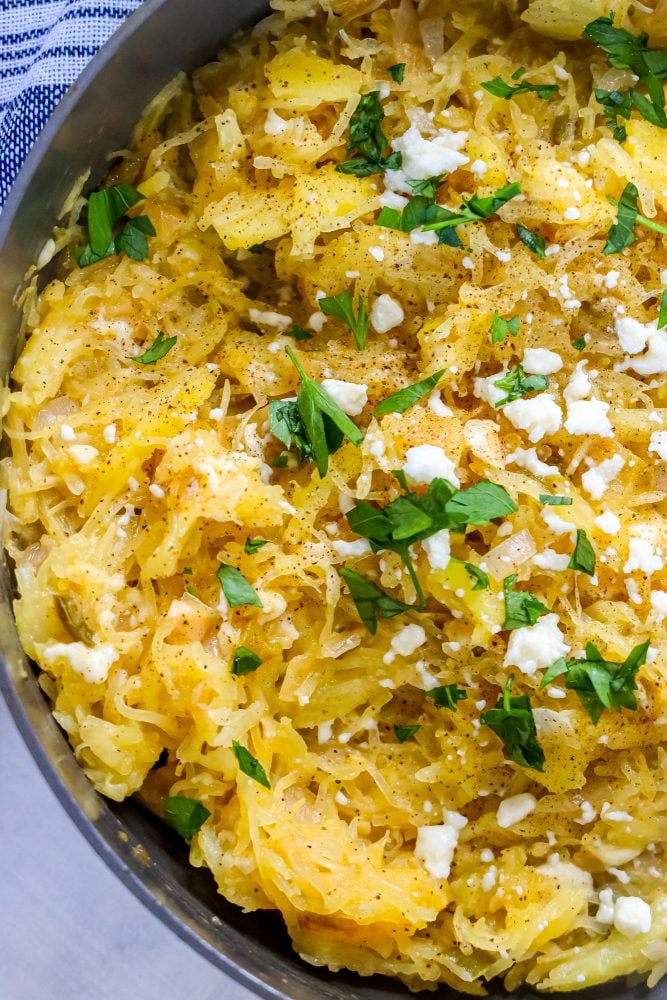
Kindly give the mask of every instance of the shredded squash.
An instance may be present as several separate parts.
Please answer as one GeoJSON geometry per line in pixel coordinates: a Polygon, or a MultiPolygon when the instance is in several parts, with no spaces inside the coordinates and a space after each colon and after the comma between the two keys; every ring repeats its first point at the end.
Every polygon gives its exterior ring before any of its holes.
{"type": "MultiPolygon", "coordinates": [[[[179,76],[150,106],[104,183],[137,187],[142,199],[126,216],[147,216],[155,230],[143,260],[114,252],[82,267],[75,254],[90,237],[80,195],[38,262],[61,250],[58,277],[24,298],[26,343],[16,365],[5,419],[6,545],[16,567],[18,628],[60,725],[95,789],[118,802],[136,793],[161,817],[174,797],[202,803],[204,820],[191,833],[190,862],[210,869],[223,896],[246,909],[280,911],[298,952],[313,964],[398,977],[415,991],[443,985],[477,996],[494,977],[546,991],[575,990],[639,972],[655,984],[667,967],[667,637],[667,333],[657,322],[667,271],[664,225],[667,206],[667,130],[631,108],[623,142],[616,138],[593,89],[622,93],[634,77],[580,37],[589,22],[610,14],[611,0],[275,0],[273,14],[191,77],[179,76]],[[460,492],[486,480],[507,492],[513,512],[424,536],[405,556],[352,530],[347,514],[364,500],[378,511],[401,496],[423,498],[435,476],[460,492]],[[326,473],[275,436],[269,404],[294,398],[302,386],[287,345],[309,378],[323,385],[364,435],[332,446],[326,473]],[[399,214],[436,174],[430,205],[452,211],[518,184],[496,209],[446,231],[378,226],[379,212],[399,214]],[[374,91],[382,109],[386,164],[344,173],[335,167],[365,151],[350,140],[363,98],[374,91]],[[543,759],[521,764],[489,715],[504,695],[526,703],[543,759]],[[598,679],[645,644],[620,707],[576,686],[576,670],[598,679]],[[374,632],[361,620],[344,566],[387,595],[374,632]],[[634,240],[610,254],[605,245],[629,184],[636,187],[634,240]],[[402,412],[373,413],[387,396],[439,372],[433,387],[402,412]],[[222,566],[248,587],[257,602],[237,601],[221,588],[222,566]],[[347,292],[354,314],[347,323],[325,303],[347,292]],[[137,361],[161,334],[172,346],[154,362],[137,361]],[[504,98],[482,86],[497,77],[520,92],[504,98]],[[508,608],[517,595],[526,620],[508,625],[508,608]]],[[[665,4],[617,1],[614,25],[667,45],[665,4]]]]}

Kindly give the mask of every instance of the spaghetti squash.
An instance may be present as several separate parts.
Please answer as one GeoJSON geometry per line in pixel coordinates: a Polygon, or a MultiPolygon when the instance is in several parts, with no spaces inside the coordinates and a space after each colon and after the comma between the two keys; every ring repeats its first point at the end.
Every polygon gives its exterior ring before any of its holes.
{"type": "Polygon", "coordinates": [[[273,14],[190,77],[178,76],[147,109],[128,149],[115,155],[101,190],[73,199],[38,265],[59,252],[58,276],[23,297],[26,336],[6,405],[7,548],[15,564],[19,634],[80,764],[99,793],[118,801],[136,794],[187,839],[192,864],[209,868],[222,894],[242,908],[279,910],[300,955],[315,965],[395,976],[417,991],[442,984],[478,996],[492,978],[558,993],[640,973],[653,985],[667,969],[667,637],[667,116],[667,13],[663,1],[545,0],[274,0],[273,14]]]}

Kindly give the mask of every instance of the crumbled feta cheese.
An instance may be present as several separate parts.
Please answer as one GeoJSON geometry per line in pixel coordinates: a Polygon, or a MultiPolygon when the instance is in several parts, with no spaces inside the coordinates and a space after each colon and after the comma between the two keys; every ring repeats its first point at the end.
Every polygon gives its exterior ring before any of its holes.
{"type": "Polygon", "coordinates": [[[639,321],[627,316],[623,316],[615,318],[615,328],[619,343],[625,353],[633,355],[639,353],[645,349],[650,334],[656,330],[658,324],[654,323],[643,324],[639,321]]]}
{"type": "Polygon", "coordinates": [[[621,525],[620,518],[613,512],[607,509],[602,514],[595,518],[594,523],[605,533],[611,536],[615,535],[619,532],[621,525]]]}
{"type": "Polygon", "coordinates": [[[657,330],[657,319],[645,325],[629,317],[619,317],[615,322],[617,335],[621,346],[627,354],[638,355],[627,360],[619,366],[620,370],[632,369],[639,375],[654,375],[667,373],[667,331],[663,329],[657,330]],[[645,347],[649,349],[643,354],[639,354],[645,347]]]}
{"type": "Polygon", "coordinates": [[[392,638],[390,646],[392,651],[384,656],[384,663],[390,663],[397,655],[407,657],[411,655],[419,648],[426,643],[427,639],[426,632],[422,626],[415,624],[409,624],[398,631],[392,638]]]}
{"type": "Polygon", "coordinates": [[[385,333],[399,325],[404,321],[404,312],[400,304],[389,295],[385,293],[376,298],[371,309],[370,316],[370,321],[375,331],[381,334],[385,333]]]}
{"type": "Polygon", "coordinates": [[[597,921],[602,924],[608,926],[614,922],[615,908],[612,889],[606,888],[599,891],[599,901],[598,910],[596,916],[597,921]]]}
{"type": "Polygon", "coordinates": [[[452,409],[443,402],[441,396],[440,391],[436,390],[429,396],[428,404],[429,409],[437,415],[443,417],[450,417],[454,415],[452,409]]]}
{"type": "Polygon", "coordinates": [[[401,153],[402,161],[400,170],[388,170],[385,174],[386,187],[395,191],[412,192],[408,181],[412,179],[426,179],[452,172],[469,162],[469,158],[459,151],[464,147],[468,137],[468,132],[462,131],[456,133],[446,129],[440,129],[436,135],[431,138],[424,138],[417,125],[413,123],[405,133],[392,141],[392,148],[401,153]]]}
{"type": "Polygon", "coordinates": [[[574,221],[580,219],[581,215],[580,209],[575,206],[571,206],[566,209],[564,213],[564,218],[569,221],[574,221]]]}
{"type": "Polygon", "coordinates": [[[557,353],[545,348],[526,348],[524,352],[523,367],[525,371],[531,374],[541,374],[548,375],[558,372],[563,366],[562,358],[557,353]]]}
{"type": "Polygon", "coordinates": [[[623,568],[624,573],[629,573],[637,571],[650,575],[661,570],[664,566],[664,561],[656,552],[648,538],[635,536],[629,539],[629,557],[623,568]]]}
{"type": "Polygon", "coordinates": [[[488,164],[481,159],[476,159],[470,166],[470,170],[473,174],[475,176],[480,179],[484,177],[487,172],[488,168],[488,164]]]}
{"type": "Polygon", "coordinates": [[[592,400],[578,400],[568,404],[567,416],[564,426],[569,433],[576,436],[583,435],[594,435],[602,437],[614,437],[614,429],[607,415],[611,405],[596,399],[592,400]]]}
{"type": "Polygon", "coordinates": [[[378,262],[383,262],[385,257],[385,253],[383,248],[377,245],[369,246],[368,253],[378,262]]]}
{"type": "Polygon", "coordinates": [[[379,197],[380,206],[394,209],[401,212],[409,203],[409,199],[390,190],[385,190],[379,197]]]}
{"type": "Polygon", "coordinates": [[[115,424],[110,424],[104,427],[103,434],[103,438],[106,443],[110,445],[116,443],[117,433],[117,429],[115,424]]]}
{"type": "Polygon", "coordinates": [[[317,725],[318,737],[317,735],[318,744],[322,745],[328,743],[333,737],[333,722],[324,722],[317,725]]]}
{"type": "Polygon", "coordinates": [[[667,591],[659,590],[653,590],[650,595],[650,601],[654,618],[659,625],[667,616],[667,591]]]}
{"type": "Polygon", "coordinates": [[[504,663],[505,667],[516,666],[525,674],[530,676],[540,669],[546,669],[558,659],[569,652],[570,647],[565,641],[558,627],[558,617],[555,613],[541,616],[535,625],[516,629],[511,632],[504,663]]]}
{"type": "Polygon", "coordinates": [[[447,879],[450,873],[454,852],[458,843],[460,832],[468,823],[467,818],[456,811],[444,810],[444,817],[445,821],[442,825],[420,827],[417,831],[417,836],[415,850],[415,856],[424,863],[425,868],[432,877],[439,880],[447,879]]]}
{"type": "Polygon", "coordinates": [[[162,487],[155,483],[151,483],[148,488],[150,494],[159,500],[165,497],[165,492],[162,487]]]}
{"type": "Polygon", "coordinates": [[[69,643],[53,643],[43,648],[42,655],[45,664],[51,664],[57,660],[66,660],[74,671],[80,674],[88,683],[101,683],[107,680],[110,667],[119,658],[119,654],[110,644],[104,643],[93,646],[89,646],[80,641],[69,643]]]}
{"type": "Polygon", "coordinates": [[[631,938],[650,932],[652,925],[652,913],[650,905],[639,897],[631,896],[622,896],[615,901],[614,926],[624,936],[631,938]]]}
{"type": "Polygon", "coordinates": [[[420,244],[434,246],[438,244],[438,233],[434,231],[424,231],[417,229],[415,229],[410,232],[410,242],[413,244],[420,244]]]}
{"type": "Polygon", "coordinates": [[[497,868],[495,865],[491,865],[489,869],[484,873],[481,882],[482,891],[489,892],[495,887],[497,880],[497,868]]]}
{"type": "Polygon", "coordinates": [[[368,401],[367,385],[354,383],[336,379],[323,379],[322,387],[335,403],[349,416],[357,416],[361,414],[368,401]]]}
{"type": "Polygon", "coordinates": [[[67,442],[72,442],[76,440],[76,435],[72,427],[65,423],[60,426],[60,436],[62,441],[67,442]]]}
{"type": "Polygon", "coordinates": [[[273,327],[282,330],[286,330],[293,325],[293,321],[291,317],[272,311],[264,311],[254,308],[250,308],[248,312],[250,321],[258,325],[273,327]]]}
{"type": "Polygon", "coordinates": [[[617,287],[620,276],[620,271],[611,269],[607,274],[604,279],[604,283],[606,288],[611,290],[617,287]]]}
{"type": "Polygon", "coordinates": [[[667,462],[667,431],[656,431],[651,434],[648,451],[657,454],[660,459],[667,462]]]}
{"type": "Polygon", "coordinates": [[[403,467],[406,476],[416,483],[430,484],[435,478],[444,478],[457,487],[461,484],[455,472],[455,465],[447,456],[441,447],[428,444],[411,447],[406,453],[406,461],[403,467]]]}
{"type": "Polygon", "coordinates": [[[345,558],[362,556],[372,551],[368,540],[361,538],[353,541],[337,540],[332,540],[331,546],[338,557],[345,558]]]}
{"type": "Polygon", "coordinates": [[[564,399],[568,405],[575,401],[587,398],[591,391],[592,386],[588,374],[585,369],[587,361],[582,359],[576,366],[563,393],[564,399]]]}
{"type": "Polygon", "coordinates": [[[581,804],[581,817],[575,820],[575,822],[580,825],[586,825],[592,822],[596,818],[597,812],[588,800],[584,800],[581,804]]]}
{"type": "Polygon", "coordinates": [[[538,568],[555,571],[561,571],[567,569],[570,560],[570,556],[566,554],[560,554],[548,548],[541,553],[538,553],[534,556],[532,561],[538,568]]]}
{"type": "Polygon", "coordinates": [[[547,527],[555,534],[559,536],[567,534],[573,535],[576,534],[576,527],[572,524],[559,516],[554,510],[547,506],[540,511],[541,516],[547,527]]]}
{"type": "Polygon", "coordinates": [[[497,811],[496,818],[498,826],[503,829],[507,829],[520,822],[533,812],[537,806],[537,800],[531,793],[521,793],[503,800],[500,804],[497,811]]]}
{"type": "Polygon", "coordinates": [[[596,500],[601,499],[609,485],[618,475],[625,463],[624,458],[620,455],[616,455],[593,466],[582,475],[582,485],[592,498],[596,500]]]}
{"type": "Polygon", "coordinates": [[[505,405],[502,410],[504,414],[516,428],[526,432],[531,443],[537,443],[544,437],[557,433],[563,422],[562,411],[550,393],[542,393],[537,396],[529,399],[519,399],[505,405]]]}
{"type": "Polygon", "coordinates": [[[558,467],[546,464],[539,459],[535,448],[531,448],[527,449],[517,448],[514,452],[508,455],[505,460],[506,464],[514,464],[519,466],[534,475],[540,477],[545,477],[559,475],[559,471],[558,467]]]}
{"type": "Polygon", "coordinates": [[[434,569],[445,569],[450,561],[450,535],[448,529],[441,529],[430,537],[423,540],[421,544],[426,554],[430,567],[434,569]]]}
{"type": "Polygon", "coordinates": [[[480,853],[480,859],[482,863],[489,864],[495,860],[495,856],[493,851],[489,848],[483,848],[480,853]]]}
{"type": "Polygon", "coordinates": [[[93,463],[100,453],[96,448],[90,445],[75,444],[68,447],[68,451],[74,461],[78,466],[83,467],[87,466],[93,463]]]}

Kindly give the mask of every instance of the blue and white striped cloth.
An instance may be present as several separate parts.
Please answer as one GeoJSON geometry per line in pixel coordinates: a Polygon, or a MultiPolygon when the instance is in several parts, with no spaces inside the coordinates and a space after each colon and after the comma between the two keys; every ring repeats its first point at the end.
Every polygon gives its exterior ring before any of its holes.
{"type": "Polygon", "coordinates": [[[120,24],[139,4],[142,0],[101,0],[97,3],[84,0],[0,0],[0,206],[4,203],[13,180],[36,137],[59,101],[93,55],[120,24]]]}

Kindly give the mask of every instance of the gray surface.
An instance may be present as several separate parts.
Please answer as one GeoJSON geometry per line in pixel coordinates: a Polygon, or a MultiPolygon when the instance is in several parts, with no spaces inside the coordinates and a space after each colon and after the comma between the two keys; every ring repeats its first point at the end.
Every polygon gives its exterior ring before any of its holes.
{"type": "Polygon", "coordinates": [[[187,997],[208,1000],[251,1000],[253,994],[233,981],[182,942],[134,897],[95,853],[62,808],[33,761],[0,696],[0,932],[0,994],[3,1000],[166,1000],[182,1000],[187,997]]]}

